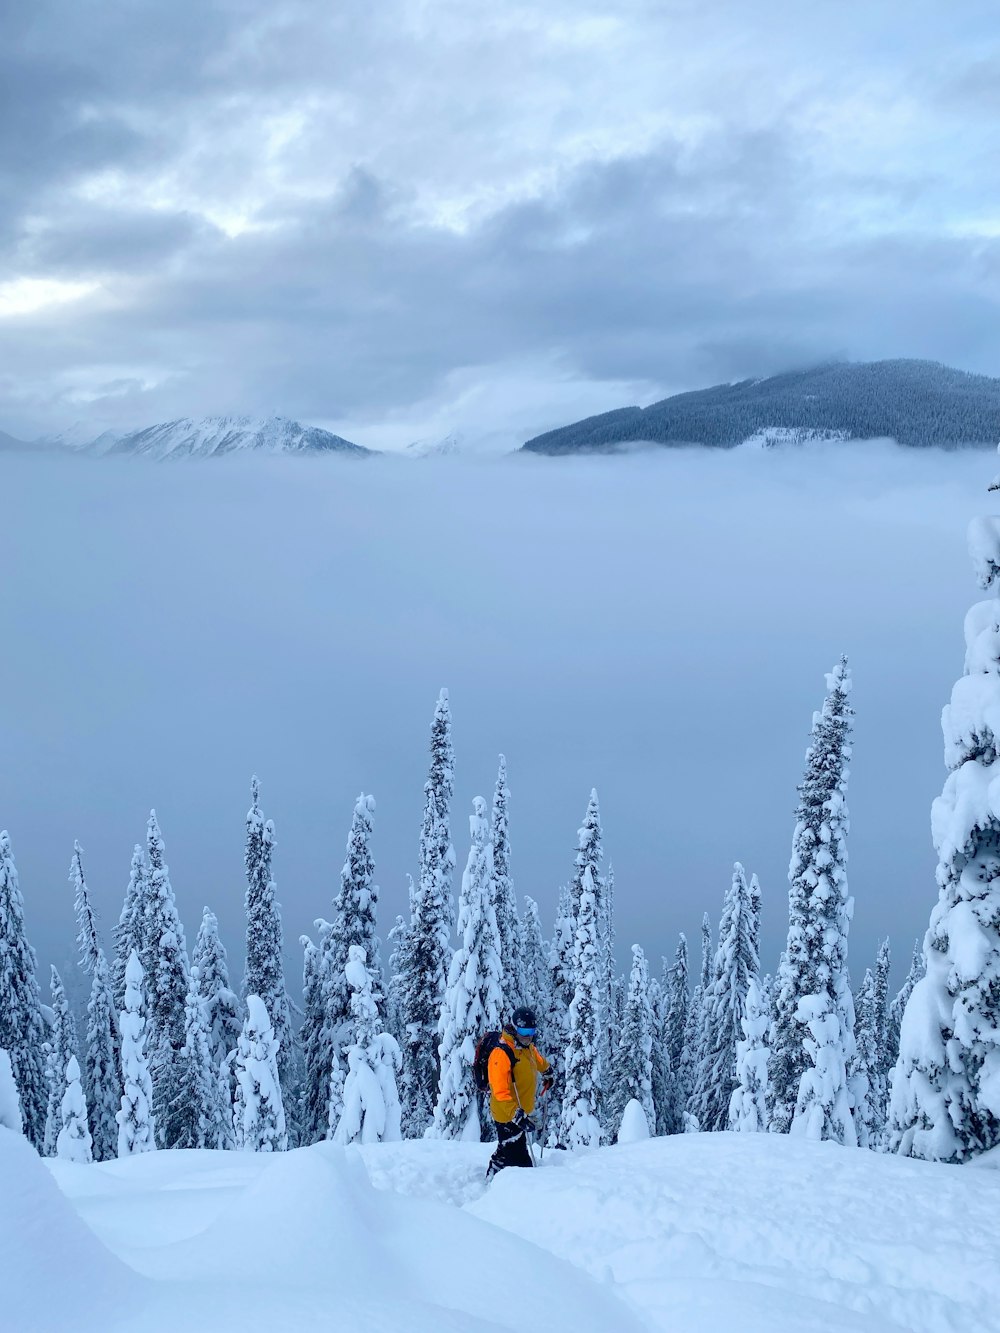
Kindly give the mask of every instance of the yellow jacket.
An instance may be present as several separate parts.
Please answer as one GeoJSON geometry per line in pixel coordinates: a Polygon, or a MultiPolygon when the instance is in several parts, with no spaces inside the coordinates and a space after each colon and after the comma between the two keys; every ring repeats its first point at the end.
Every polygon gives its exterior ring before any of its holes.
{"type": "Polygon", "coordinates": [[[510,1123],[519,1107],[529,1116],[534,1110],[538,1075],[549,1070],[550,1064],[533,1044],[525,1047],[518,1045],[513,1033],[504,1028],[500,1042],[514,1054],[513,1069],[506,1051],[496,1048],[490,1054],[487,1068],[490,1086],[490,1113],[495,1122],[510,1123]]]}

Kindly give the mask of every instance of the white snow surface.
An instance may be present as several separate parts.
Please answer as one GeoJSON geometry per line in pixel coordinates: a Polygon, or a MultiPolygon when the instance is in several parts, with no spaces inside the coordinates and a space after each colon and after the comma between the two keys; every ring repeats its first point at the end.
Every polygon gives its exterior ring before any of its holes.
{"type": "MultiPolygon", "coordinates": [[[[343,1148],[329,1142],[286,1153],[254,1154],[200,1150],[157,1152],[91,1165],[38,1158],[20,1135],[0,1128],[0,1253],[4,1265],[0,1328],[26,1333],[171,1333],[194,1325],[221,1333],[268,1333],[287,1328],[369,1329],[376,1333],[444,1333],[523,1328],[526,1308],[552,1333],[737,1330],[741,1333],[968,1333],[1000,1329],[1000,1284],[995,1225],[1000,1182],[995,1170],[953,1167],[763,1134],[692,1134],[572,1153],[547,1151],[538,1170],[505,1170],[487,1189],[482,1177],[490,1146],[430,1140],[343,1148]],[[517,1284],[517,1301],[497,1300],[481,1283],[486,1268],[517,1284]]],[[[995,1154],[978,1167],[1000,1167],[995,1154]]]]}

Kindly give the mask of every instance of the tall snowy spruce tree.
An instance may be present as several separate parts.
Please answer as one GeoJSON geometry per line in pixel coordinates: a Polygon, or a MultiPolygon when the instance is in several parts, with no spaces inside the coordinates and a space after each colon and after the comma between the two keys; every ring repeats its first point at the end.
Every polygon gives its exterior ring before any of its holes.
{"type": "Polygon", "coordinates": [[[223,1120],[231,1114],[229,1097],[222,1098],[217,1066],[213,1063],[210,1028],[206,1006],[200,992],[200,980],[197,967],[191,966],[191,984],[186,1003],[184,1045],[178,1057],[180,1094],[174,1112],[177,1137],[174,1146],[180,1148],[216,1148],[228,1140],[228,1129],[223,1120]]]}
{"type": "MultiPolygon", "coordinates": [[[[396,1081],[402,1058],[396,1039],[384,1030],[384,1024],[374,997],[372,973],[368,966],[364,949],[358,945],[350,945],[345,974],[352,991],[351,1012],[355,1039],[347,1048],[348,1072],[336,1094],[331,1091],[331,1108],[338,1099],[343,1106],[332,1136],[335,1142],[345,1145],[352,1143],[394,1142],[401,1138],[401,1113],[396,1081]]],[[[339,1057],[335,1057],[333,1082],[340,1080],[339,1057]]]]}
{"type": "Polygon", "coordinates": [[[723,1131],[728,1125],[731,1098],[737,1086],[736,1071],[737,1045],[744,1039],[743,1020],[746,1014],[746,998],[750,981],[758,979],[759,963],[756,948],[759,931],[757,912],[759,905],[752,897],[742,865],[737,862],[725,898],[711,980],[705,999],[706,1014],[705,1041],[690,1109],[697,1118],[702,1131],[723,1131]]]}
{"type": "Polygon", "coordinates": [[[448,691],[441,689],[431,729],[431,764],[425,787],[425,805],[420,838],[420,872],[411,903],[412,913],[399,970],[400,994],[406,1041],[403,1053],[403,1128],[405,1137],[420,1137],[433,1117],[440,1077],[437,1029],[445,995],[451,958],[451,937],[453,921],[452,882],[455,860],[450,831],[450,811],[454,785],[454,761],[448,691]]]}
{"type": "Polygon", "coordinates": [[[854,1115],[858,1147],[878,1150],[883,1142],[886,1110],[878,1011],[876,974],[868,967],[855,1000],[856,1024],[856,1043],[854,1099],[854,1115]]]}
{"type": "Polygon", "coordinates": [[[728,1125],[730,1130],[742,1132],[765,1132],[768,1128],[767,1090],[768,1036],[769,1018],[757,977],[752,977],[749,982],[742,1025],[743,1035],[736,1048],[736,1087],[729,1102],[728,1125]]]}
{"type": "Polygon", "coordinates": [[[78,1061],[79,1054],[77,1029],[61,977],[55,966],[51,966],[50,987],[53,1019],[49,1035],[46,1074],[48,1088],[46,1116],[42,1152],[46,1157],[56,1154],[56,1140],[62,1126],[61,1106],[66,1089],[67,1068],[70,1060],[78,1061]]]}
{"type": "MultiPolygon", "coordinates": [[[[956,683],[942,717],[948,777],[932,808],[932,835],[938,857],[937,878],[939,894],[924,941],[925,976],[915,984],[902,1020],[899,1055],[892,1079],[890,1148],[906,1156],[961,1163],[1000,1145],[1000,791],[996,784],[1000,746],[997,724],[1000,691],[1000,517],[974,519],[968,539],[979,586],[993,595],[973,605],[965,617],[965,673],[956,683]]],[[[1000,477],[989,489],[1000,489],[1000,477]]]]}
{"type": "Polygon", "coordinates": [[[803,1120],[802,1132],[854,1145],[856,1138],[846,1080],[855,1058],[854,1009],[847,971],[847,935],[854,906],[847,889],[847,837],[849,821],[846,799],[852,710],[849,701],[851,678],[845,657],[827,678],[828,692],[821,711],[815,715],[799,799],[789,874],[789,922],[787,944],[778,976],[769,1073],[772,1132],[789,1132],[796,1117],[803,1120]]]}
{"type": "Polygon", "coordinates": [[[233,1067],[236,1085],[236,1094],[233,1110],[234,1143],[237,1150],[253,1152],[285,1151],[289,1145],[277,1063],[279,1047],[264,1001],[252,993],[246,997],[247,1014],[239,1040],[233,1067]]]}
{"type": "Polygon", "coordinates": [[[664,1135],[680,1132],[682,1124],[677,1081],[670,1059],[669,1024],[669,1004],[667,991],[657,979],[651,977],[648,991],[652,1022],[651,1078],[655,1123],[649,1126],[651,1134],[664,1135]]]}
{"type": "Polygon", "coordinates": [[[632,964],[623,1019],[616,1048],[608,1098],[608,1122],[620,1127],[626,1104],[634,1099],[642,1108],[650,1135],[656,1132],[656,1110],[653,1097],[653,1055],[654,1017],[649,998],[649,980],[647,963],[641,946],[635,943],[632,947],[632,964]]]}
{"type": "Polygon", "coordinates": [[[493,851],[492,901],[497,920],[500,959],[503,972],[502,993],[503,997],[502,1014],[507,1017],[518,1004],[526,1002],[519,924],[516,901],[510,871],[509,804],[506,759],[501,753],[493,801],[490,834],[493,851]]]}
{"type": "Polygon", "coordinates": [[[120,1108],[116,1117],[118,1125],[118,1156],[123,1157],[155,1149],[156,1143],[152,1085],[146,1051],[146,1010],[143,973],[137,950],[133,950],[126,962],[125,973],[126,987],[122,1011],[119,1016],[123,1089],[120,1108]]]}
{"type": "Polygon", "coordinates": [[[114,956],[111,967],[111,977],[115,1012],[120,1013],[124,1007],[127,964],[132,951],[136,951],[141,965],[150,963],[149,953],[146,945],[147,877],[143,848],[137,843],[133,850],[129,879],[118,924],[114,930],[114,956]]]}
{"type": "Polygon", "coordinates": [[[599,1029],[599,1000],[601,973],[601,957],[597,942],[597,903],[592,866],[587,863],[583,870],[574,916],[575,925],[573,971],[576,982],[573,998],[570,1003],[561,1117],[561,1141],[569,1148],[597,1146],[602,1138],[602,1103],[601,1060],[605,1037],[599,1029]]]}
{"type": "Polygon", "coordinates": [[[74,885],[81,967],[92,978],[85,1037],[85,1082],[89,1101],[93,1159],[99,1162],[117,1157],[117,1129],[116,1116],[121,1096],[119,1034],[109,969],[101,943],[84,876],[80,844],[76,841],[70,869],[70,881],[74,885]]]}
{"type": "Polygon", "coordinates": [[[185,1010],[190,978],[185,936],[177,911],[168,869],[164,861],[165,847],[155,813],[151,811],[147,832],[148,872],[145,921],[150,970],[143,969],[148,995],[147,1043],[148,1061],[154,1092],[154,1116],[159,1147],[173,1147],[176,1137],[175,1111],[181,1089],[178,1058],[185,1042],[185,1010]]]}
{"type": "Polygon", "coordinates": [[[197,992],[205,1006],[210,1056],[213,1067],[217,1072],[223,1059],[236,1048],[243,1021],[239,1001],[230,984],[227,952],[220,938],[217,916],[205,906],[192,960],[192,979],[197,969],[197,992]]]}
{"type": "Polygon", "coordinates": [[[710,920],[706,911],[703,915],[701,930],[701,966],[699,980],[692,995],[688,1009],[681,1060],[678,1069],[678,1092],[681,1104],[686,1114],[691,1115],[691,1105],[706,1044],[706,1024],[709,1011],[706,1000],[711,978],[712,961],[711,928],[710,920]]]}
{"type": "Polygon", "coordinates": [[[598,1098],[598,1113],[606,1137],[612,1136],[618,1127],[606,1121],[603,1091],[612,1060],[613,1001],[611,991],[613,977],[612,932],[608,879],[601,875],[603,840],[597,791],[592,789],[582,825],[578,831],[578,844],[573,875],[569,885],[569,903],[574,932],[572,988],[574,997],[580,985],[577,957],[580,905],[588,872],[594,900],[594,916],[593,943],[595,958],[591,981],[592,993],[589,1001],[596,1033],[594,1080],[598,1098]]]}
{"type": "Polygon", "coordinates": [[[304,1074],[299,1109],[300,1145],[307,1146],[328,1136],[330,1119],[330,1075],[335,1054],[325,1028],[325,1020],[322,955],[321,950],[307,935],[299,938],[303,949],[303,1021],[299,1034],[304,1063],[304,1074]]]}
{"type": "Polygon", "coordinates": [[[20,1103],[25,1135],[40,1152],[43,1146],[47,1107],[47,1083],[43,1045],[46,1039],[46,1028],[36,974],[36,955],[26,937],[24,927],[24,907],[8,833],[4,829],[0,834],[0,998],[0,1047],[8,1053],[20,1103]]]}
{"type": "Polygon", "coordinates": [[[477,1042],[485,1031],[499,1029],[503,1016],[504,998],[499,929],[494,904],[494,858],[485,800],[476,796],[470,821],[471,847],[461,886],[457,927],[459,946],[452,957],[446,995],[438,1028],[441,1079],[430,1137],[487,1142],[492,1136],[492,1127],[474,1082],[472,1069],[477,1042]]]}
{"type": "MultiPolygon", "coordinates": [[[[682,1064],[689,1007],[691,1003],[688,975],[688,949],[686,936],[681,932],[673,963],[669,968],[665,968],[662,987],[667,1006],[665,1025],[665,1036],[671,1070],[678,1074],[682,1064]]],[[[685,1101],[692,1091],[688,1089],[682,1094],[685,1101]]]]}
{"type": "Polygon", "coordinates": [[[246,928],[246,962],[242,990],[243,996],[256,995],[264,1005],[271,1025],[271,1034],[277,1042],[277,1069],[283,1095],[292,1098],[295,1069],[294,1035],[284,973],[281,910],[276,898],[276,885],[272,872],[272,858],[275,845],[274,822],[264,820],[260,807],[258,778],[254,775],[251,781],[251,806],[246,818],[245,868],[247,884],[245,896],[246,928]]]}

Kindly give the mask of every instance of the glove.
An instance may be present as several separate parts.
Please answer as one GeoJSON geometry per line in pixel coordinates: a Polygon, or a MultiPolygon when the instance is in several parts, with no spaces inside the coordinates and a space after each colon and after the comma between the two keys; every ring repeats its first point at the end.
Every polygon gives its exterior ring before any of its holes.
{"type": "Polygon", "coordinates": [[[532,1132],[535,1130],[535,1124],[525,1113],[522,1108],[518,1108],[513,1117],[512,1123],[521,1131],[532,1132]]]}
{"type": "Polygon", "coordinates": [[[551,1068],[544,1072],[542,1076],[541,1088],[543,1094],[548,1093],[557,1082],[557,1073],[551,1068]]]}

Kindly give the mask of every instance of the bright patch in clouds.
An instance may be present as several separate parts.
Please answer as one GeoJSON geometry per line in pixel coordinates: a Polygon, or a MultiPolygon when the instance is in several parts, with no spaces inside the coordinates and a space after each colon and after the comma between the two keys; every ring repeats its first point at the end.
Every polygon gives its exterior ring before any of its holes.
{"type": "Polygon", "coordinates": [[[42,278],[20,278],[0,284],[0,318],[31,314],[48,307],[74,301],[94,292],[98,286],[97,282],[70,281],[42,278]]]}

